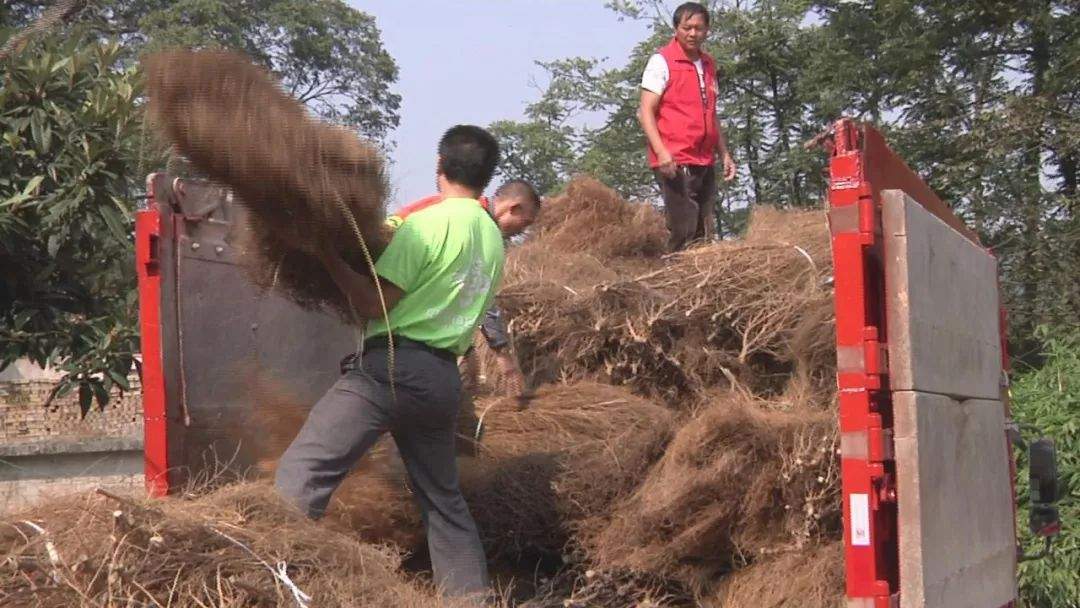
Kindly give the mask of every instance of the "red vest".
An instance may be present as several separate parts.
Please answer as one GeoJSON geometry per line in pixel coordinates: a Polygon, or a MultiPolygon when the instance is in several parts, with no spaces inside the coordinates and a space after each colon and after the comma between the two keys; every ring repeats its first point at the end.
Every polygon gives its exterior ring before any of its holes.
{"type": "MultiPolygon", "coordinates": [[[[388,218],[395,227],[399,225],[410,215],[440,202],[445,198],[440,194],[436,194],[424,198],[409,204],[395,212],[388,218]]],[[[483,208],[491,213],[489,198],[482,196],[477,199],[483,208]]]]}
{"type": "MultiPolygon", "coordinates": [[[[674,38],[670,43],[657,51],[667,62],[669,77],[667,86],[661,97],[657,118],[658,130],[662,140],[677,164],[708,166],[713,164],[717,138],[716,115],[717,84],[714,60],[702,51],[701,55],[705,84],[705,98],[703,102],[696,68],[674,38]]],[[[650,166],[657,167],[658,160],[651,146],[646,145],[650,166]]]]}

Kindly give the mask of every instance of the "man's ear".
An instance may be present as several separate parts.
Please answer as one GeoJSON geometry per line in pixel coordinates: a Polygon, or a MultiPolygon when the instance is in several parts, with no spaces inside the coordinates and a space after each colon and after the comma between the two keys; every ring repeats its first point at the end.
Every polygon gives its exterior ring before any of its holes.
{"type": "Polygon", "coordinates": [[[536,221],[540,215],[541,205],[538,201],[533,201],[528,204],[528,208],[530,212],[532,221],[536,221]]]}

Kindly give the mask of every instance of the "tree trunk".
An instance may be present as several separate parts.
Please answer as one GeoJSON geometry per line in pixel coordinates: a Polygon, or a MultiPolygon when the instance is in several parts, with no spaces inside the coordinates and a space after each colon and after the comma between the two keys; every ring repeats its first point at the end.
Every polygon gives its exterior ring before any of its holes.
{"type": "MultiPolygon", "coordinates": [[[[1039,321],[1038,316],[1041,282],[1039,256],[1042,221],[1042,206],[1044,195],[1041,183],[1044,122],[1040,121],[1032,127],[1034,132],[1027,134],[1023,157],[1022,175],[1024,202],[1023,217],[1023,262],[1022,279],[1024,306],[1032,326],[1023,328],[1024,333],[1030,332],[1039,321]]],[[[1030,20],[1030,44],[1031,52],[1029,64],[1031,77],[1031,97],[1036,100],[1045,94],[1046,77],[1050,61],[1050,43],[1047,28],[1050,18],[1050,0],[1041,0],[1034,4],[1030,20]]]]}
{"type": "Polygon", "coordinates": [[[752,183],[754,199],[750,204],[756,204],[761,198],[758,170],[758,160],[757,149],[753,142],[754,120],[753,105],[748,105],[746,115],[746,127],[747,131],[744,143],[747,164],[752,183]]]}

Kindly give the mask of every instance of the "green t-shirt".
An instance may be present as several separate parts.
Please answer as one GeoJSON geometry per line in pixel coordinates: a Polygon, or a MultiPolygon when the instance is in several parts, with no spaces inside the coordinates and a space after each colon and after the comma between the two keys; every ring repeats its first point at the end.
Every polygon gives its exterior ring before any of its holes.
{"type": "MultiPolygon", "coordinates": [[[[389,244],[376,263],[377,274],[403,290],[404,294],[388,316],[394,336],[402,336],[462,355],[469,348],[481,317],[490,306],[500,283],[504,261],[504,247],[501,234],[495,222],[476,200],[464,198],[450,198],[408,216],[397,229],[389,244]]],[[[383,319],[369,321],[367,335],[376,336],[388,333],[383,319]]]]}

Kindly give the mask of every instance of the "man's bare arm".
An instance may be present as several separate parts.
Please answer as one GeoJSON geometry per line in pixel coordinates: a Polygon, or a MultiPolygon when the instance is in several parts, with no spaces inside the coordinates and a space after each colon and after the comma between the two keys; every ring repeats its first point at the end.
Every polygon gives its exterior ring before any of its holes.
{"type": "Polygon", "coordinates": [[[731,181],[736,177],[737,169],[732,156],[729,150],[723,126],[718,120],[716,125],[717,137],[716,147],[717,153],[722,160],[724,171],[723,177],[725,181],[731,181]]]}
{"type": "Polygon", "coordinates": [[[512,347],[507,327],[500,309],[496,306],[492,306],[485,314],[481,329],[483,335],[494,354],[505,383],[505,387],[511,396],[520,396],[525,388],[525,380],[512,347]]]}
{"type": "MultiPolygon", "coordinates": [[[[367,275],[356,273],[339,255],[332,253],[323,253],[320,258],[336,284],[349,301],[357,315],[366,319],[375,319],[382,318],[384,314],[383,307],[376,288],[375,279],[367,275]]],[[[392,283],[384,279],[379,279],[387,314],[403,296],[403,291],[392,283]]]]}
{"type": "Polygon", "coordinates": [[[675,176],[676,167],[671,155],[664,145],[658,130],[656,117],[660,102],[661,96],[647,89],[642,89],[638,115],[639,121],[646,136],[648,143],[656,155],[659,162],[658,168],[665,177],[671,178],[675,176]]]}

